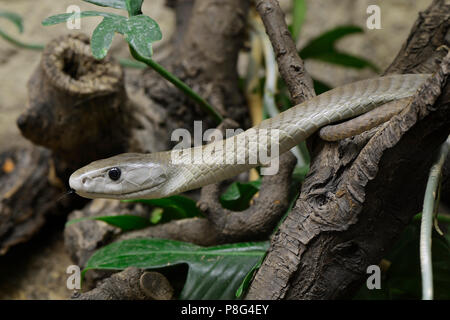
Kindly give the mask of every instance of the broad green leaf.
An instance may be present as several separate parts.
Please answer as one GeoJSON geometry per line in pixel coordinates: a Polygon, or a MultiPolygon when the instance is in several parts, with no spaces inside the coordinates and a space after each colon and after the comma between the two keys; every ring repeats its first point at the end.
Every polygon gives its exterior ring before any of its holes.
{"type": "Polygon", "coordinates": [[[105,7],[109,7],[119,9],[126,9],[126,5],[125,0],[83,0],[83,1],[94,4],[100,6],[105,7]]]}
{"type": "Polygon", "coordinates": [[[294,41],[297,41],[298,37],[300,33],[300,30],[305,18],[306,14],[306,1],[304,0],[293,0],[293,6],[294,4],[293,11],[292,34],[294,41]]]}
{"type": "Polygon", "coordinates": [[[126,17],[114,14],[104,12],[92,11],[83,11],[85,12],[77,13],[78,12],[60,14],[48,17],[42,23],[42,25],[47,26],[53,25],[66,22],[67,21],[76,18],[94,17],[99,16],[105,17],[113,19],[126,20],[126,17]]]}
{"type": "Polygon", "coordinates": [[[0,10],[0,18],[4,18],[10,21],[16,25],[20,33],[22,33],[24,29],[23,26],[23,21],[20,15],[17,14],[12,12],[0,10]]]}
{"type": "Polygon", "coordinates": [[[242,282],[236,291],[235,295],[238,299],[242,298],[244,293],[245,293],[248,288],[253,277],[253,276],[256,272],[261,266],[266,254],[263,254],[260,259],[250,270],[245,276],[242,282]]]}
{"type": "Polygon", "coordinates": [[[371,62],[363,58],[340,52],[335,47],[336,42],[343,37],[351,34],[364,32],[362,28],[355,26],[341,26],[324,33],[311,41],[298,53],[304,59],[314,59],[348,67],[359,68],[357,69],[368,67],[377,72],[378,68],[371,62]]]}
{"type": "Polygon", "coordinates": [[[300,56],[304,59],[311,58],[314,56],[322,54],[325,52],[335,52],[334,46],[337,41],[345,36],[352,34],[359,33],[363,33],[363,29],[359,27],[355,26],[340,26],[328,31],[313,39],[300,51],[300,56]]]}
{"type": "Polygon", "coordinates": [[[317,55],[313,57],[314,59],[338,65],[360,69],[368,67],[375,71],[379,71],[377,67],[369,61],[365,59],[348,54],[339,52],[325,52],[325,53],[317,55]]]}
{"type": "Polygon", "coordinates": [[[212,247],[203,247],[188,243],[171,240],[157,239],[131,239],[120,242],[113,243],[100,249],[93,254],[87,263],[83,273],[90,269],[100,269],[121,270],[132,266],[144,269],[150,269],[181,264],[188,264],[188,272],[186,282],[179,298],[184,299],[235,299],[235,292],[250,269],[258,262],[268,249],[268,242],[241,243],[230,244],[212,247]]]}
{"type": "Polygon", "coordinates": [[[113,38],[115,33],[115,27],[118,21],[108,18],[104,18],[102,22],[97,26],[92,35],[91,44],[91,48],[93,55],[96,59],[102,59],[106,56],[109,49],[112,43],[113,38]]]}
{"type": "Polygon", "coordinates": [[[139,216],[129,215],[119,215],[115,216],[108,216],[86,217],[71,220],[66,223],[66,226],[87,220],[93,220],[102,221],[119,228],[125,231],[140,229],[150,226],[151,224],[149,220],[139,216]]]}
{"type": "Polygon", "coordinates": [[[126,4],[127,10],[130,16],[136,16],[142,14],[141,8],[142,6],[143,0],[126,0],[126,4]]]}
{"type": "Polygon", "coordinates": [[[126,40],[141,56],[148,57],[152,57],[152,42],[154,42],[162,39],[162,34],[160,29],[158,25],[154,20],[147,16],[141,15],[131,17],[121,24],[121,28],[119,32],[123,34],[126,40]]]}
{"type": "Polygon", "coordinates": [[[157,199],[148,199],[128,200],[124,200],[124,202],[138,202],[146,204],[151,206],[158,207],[164,209],[164,212],[161,218],[158,222],[165,222],[176,219],[181,219],[195,217],[201,217],[203,216],[201,212],[197,207],[195,201],[187,197],[179,195],[176,195],[165,198],[157,199]]]}
{"type": "Polygon", "coordinates": [[[249,207],[249,203],[252,198],[259,190],[261,183],[261,179],[256,181],[249,182],[247,183],[235,182],[230,185],[227,189],[220,197],[220,202],[224,208],[231,210],[238,211],[243,211],[249,207]]]}

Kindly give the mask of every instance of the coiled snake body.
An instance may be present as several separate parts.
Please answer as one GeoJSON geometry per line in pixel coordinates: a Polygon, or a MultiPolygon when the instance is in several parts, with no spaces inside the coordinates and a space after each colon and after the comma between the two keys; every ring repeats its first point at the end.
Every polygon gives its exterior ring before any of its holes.
{"type": "Polygon", "coordinates": [[[278,155],[273,150],[279,149],[278,154],[282,154],[303,141],[320,128],[329,124],[360,115],[388,102],[412,96],[429,75],[418,74],[393,75],[355,82],[329,91],[301,104],[291,108],[275,117],[264,121],[260,124],[242,133],[226,139],[215,141],[207,145],[176,151],[170,151],[147,154],[128,153],[93,162],[73,173],[69,181],[70,186],[78,194],[87,198],[142,199],[158,198],[172,195],[230,178],[253,167],[269,164],[269,159],[262,157],[254,157],[263,154],[268,154],[272,158],[278,155]]]}

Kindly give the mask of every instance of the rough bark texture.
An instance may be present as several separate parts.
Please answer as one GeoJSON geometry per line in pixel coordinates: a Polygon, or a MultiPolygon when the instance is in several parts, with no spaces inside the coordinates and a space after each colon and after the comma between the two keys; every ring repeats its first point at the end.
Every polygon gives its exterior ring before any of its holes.
{"type": "Polygon", "coordinates": [[[56,201],[63,191],[63,183],[56,177],[54,165],[48,150],[36,147],[22,148],[8,150],[0,155],[0,255],[4,255],[11,247],[19,243],[25,242],[43,226],[47,216],[66,213],[75,205],[80,205],[79,201],[67,198],[56,201]]]}
{"type": "Polygon", "coordinates": [[[57,38],[49,43],[42,55],[41,63],[28,83],[30,103],[26,111],[19,118],[17,123],[23,135],[34,143],[51,149],[56,156],[76,167],[85,164],[99,156],[110,156],[127,150],[127,139],[130,135],[129,111],[125,107],[126,95],[123,80],[123,71],[117,63],[108,58],[105,62],[94,60],[90,52],[89,39],[84,35],[57,38]],[[114,141],[114,143],[103,143],[106,141],[114,141]]]}
{"type": "Polygon", "coordinates": [[[257,0],[256,7],[263,21],[265,27],[273,46],[280,73],[283,79],[287,84],[293,103],[298,104],[315,96],[312,79],[306,71],[302,60],[298,54],[295,44],[288,29],[283,12],[279,5],[277,0],[257,0]]]}
{"type": "Polygon", "coordinates": [[[155,272],[149,272],[131,267],[119,272],[104,280],[94,289],[84,293],[75,294],[71,299],[78,300],[168,300],[172,299],[174,291],[169,282],[162,274],[155,272]]]}
{"type": "MultiPolygon", "coordinates": [[[[427,175],[435,153],[450,132],[449,91],[446,82],[449,61],[448,56],[442,65],[442,71],[428,83],[408,108],[379,129],[336,143],[315,142],[312,149],[313,159],[310,172],[304,183],[299,199],[273,239],[266,259],[254,278],[247,296],[248,299],[323,299],[349,297],[364,279],[366,267],[371,264],[377,264],[415,213],[420,212],[427,175]]],[[[447,44],[445,36],[449,27],[450,7],[442,1],[438,0],[420,15],[401,51],[387,72],[436,72],[445,52],[436,50],[439,46],[447,44]]]]}

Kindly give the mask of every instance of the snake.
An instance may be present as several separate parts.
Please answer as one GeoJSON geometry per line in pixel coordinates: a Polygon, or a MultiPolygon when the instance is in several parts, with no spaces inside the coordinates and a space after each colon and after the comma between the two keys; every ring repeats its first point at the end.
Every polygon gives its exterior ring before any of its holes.
{"type": "Polygon", "coordinates": [[[290,108],[274,117],[263,121],[259,124],[247,130],[233,136],[215,140],[208,144],[181,149],[150,153],[125,153],[95,161],[75,171],[69,178],[70,188],[80,196],[92,199],[98,198],[117,199],[147,199],[162,198],[178,194],[231,178],[254,167],[270,167],[278,156],[296,146],[323,127],[362,115],[383,105],[403,99],[411,98],[429,76],[428,74],[404,74],[402,75],[391,75],[358,81],[335,88],[290,108]]]}

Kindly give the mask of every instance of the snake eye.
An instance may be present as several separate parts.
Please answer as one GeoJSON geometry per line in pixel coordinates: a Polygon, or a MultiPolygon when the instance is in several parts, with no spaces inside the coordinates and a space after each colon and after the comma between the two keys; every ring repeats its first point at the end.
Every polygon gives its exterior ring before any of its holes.
{"type": "Polygon", "coordinates": [[[116,181],[120,178],[121,174],[121,170],[118,168],[117,167],[113,167],[108,171],[108,175],[111,180],[116,181]]]}

